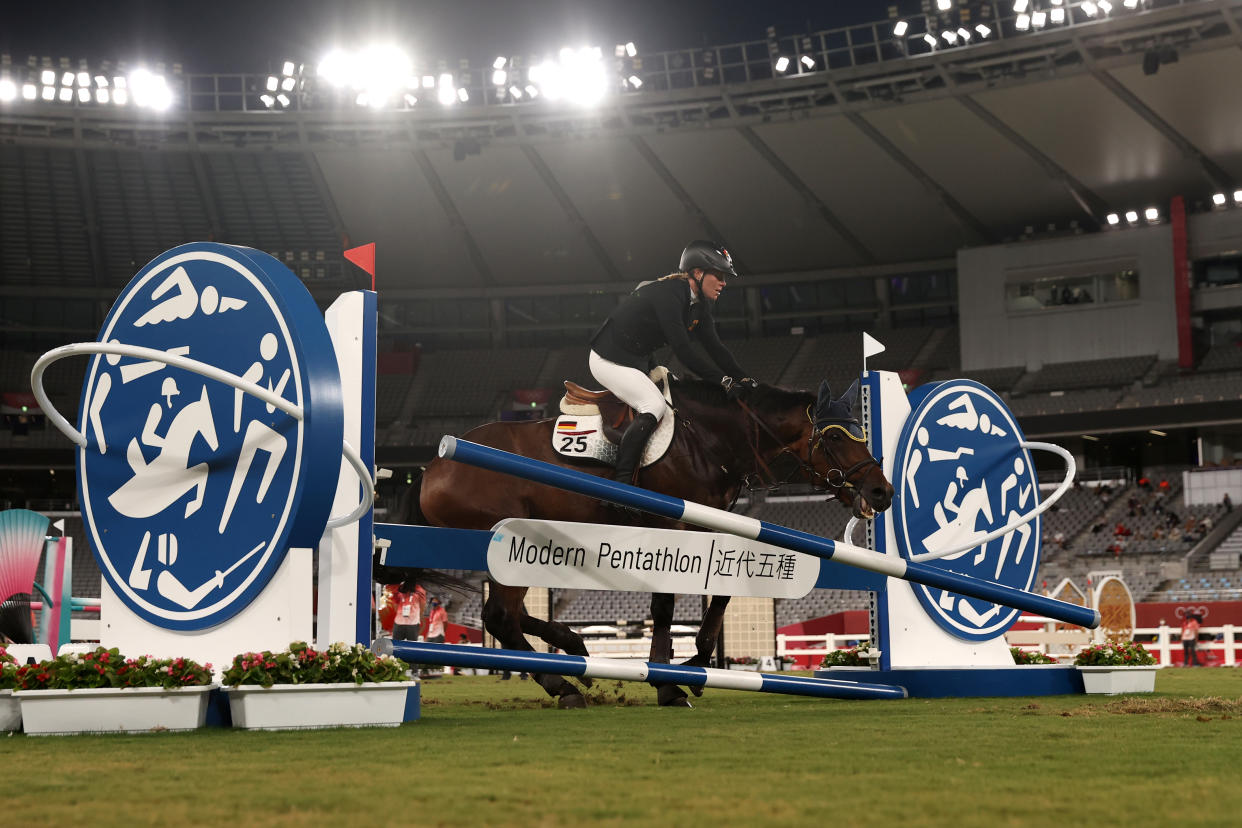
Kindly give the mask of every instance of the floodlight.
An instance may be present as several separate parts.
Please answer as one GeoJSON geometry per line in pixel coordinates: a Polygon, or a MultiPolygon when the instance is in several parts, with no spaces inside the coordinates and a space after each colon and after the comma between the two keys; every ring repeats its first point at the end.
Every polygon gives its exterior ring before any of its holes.
{"type": "Polygon", "coordinates": [[[95,90],[95,99],[97,103],[105,104],[110,102],[110,93],[108,89],[101,88],[95,90]]]}
{"type": "Polygon", "coordinates": [[[513,85],[509,87],[509,92],[510,96],[516,100],[520,100],[523,96],[523,92],[521,88],[517,85],[513,85]]]}
{"type": "Polygon", "coordinates": [[[417,103],[417,97],[410,93],[406,93],[403,97],[404,101],[408,107],[414,107],[417,103]]]}
{"type": "Polygon", "coordinates": [[[1013,7],[1013,12],[1020,14],[1026,12],[1029,7],[1029,0],[1015,0],[1013,7]]]}
{"type": "Polygon", "coordinates": [[[1106,15],[1110,14],[1113,8],[1112,3],[1107,0],[1098,0],[1097,4],[1100,10],[1106,15]]]}
{"type": "Polygon", "coordinates": [[[113,78],[113,84],[116,88],[120,89],[124,89],[128,87],[128,81],[126,77],[122,75],[113,78]]]}
{"type": "Polygon", "coordinates": [[[643,83],[642,79],[636,75],[632,75],[627,79],[633,88],[637,89],[642,87],[643,83]]]}
{"type": "Polygon", "coordinates": [[[991,35],[992,31],[987,25],[980,23],[974,28],[981,38],[986,39],[991,35]]]}
{"type": "Polygon", "coordinates": [[[892,32],[894,37],[903,37],[908,29],[908,22],[904,20],[899,20],[895,25],[892,32]]]}
{"type": "Polygon", "coordinates": [[[808,69],[815,69],[815,62],[813,58],[808,55],[803,55],[800,59],[801,64],[808,69]]]}
{"type": "Polygon", "coordinates": [[[365,91],[357,94],[355,98],[355,104],[359,106],[364,106],[368,105],[369,99],[368,95],[365,91]]]}
{"type": "Polygon", "coordinates": [[[1128,223],[1133,224],[1137,223],[1138,219],[1138,212],[1131,210],[1125,213],[1125,218],[1128,223]]]}
{"type": "Polygon", "coordinates": [[[1159,220],[1160,216],[1158,208],[1154,207],[1150,207],[1146,209],[1144,214],[1147,221],[1153,223],[1159,220]]]}
{"type": "Polygon", "coordinates": [[[634,42],[630,41],[625,44],[626,55],[629,57],[635,57],[637,53],[636,46],[634,42]]]}
{"type": "Polygon", "coordinates": [[[1236,190],[1233,194],[1233,199],[1236,204],[1242,204],[1242,190],[1236,190]]]}
{"type": "Polygon", "coordinates": [[[291,92],[295,87],[297,82],[295,77],[285,77],[281,82],[281,90],[285,92],[291,92]]]}
{"type": "Polygon", "coordinates": [[[1080,10],[1089,17],[1093,18],[1098,15],[1099,10],[1096,4],[1090,0],[1085,0],[1080,5],[1080,10]]]}
{"type": "Polygon", "coordinates": [[[37,90],[35,84],[31,83],[25,83],[22,88],[22,96],[24,100],[35,100],[37,96],[37,90]]]}
{"type": "Polygon", "coordinates": [[[129,86],[132,91],[135,104],[139,106],[160,110],[168,109],[172,102],[172,95],[163,76],[154,74],[141,68],[129,74],[129,86]]]}
{"type": "Polygon", "coordinates": [[[73,90],[68,87],[61,87],[57,96],[59,101],[64,102],[70,102],[73,97],[73,90]]]}
{"type": "Polygon", "coordinates": [[[430,75],[423,75],[421,82],[422,88],[427,89],[433,89],[435,86],[435,78],[430,75]]]}
{"type": "Polygon", "coordinates": [[[281,104],[282,107],[288,107],[291,102],[289,97],[283,93],[276,95],[277,102],[281,104]]]}
{"type": "Polygon", "coordinates": [[[56,81],[56,73],[52,70],[48,69],[41,72],[41,83],[45,85],[54,85],[56,81]]]}
{"type": "Polygon", "coordinates": [[[279,81],[276,76],[268,76],[266,82],[266,89],[270,92],[274,92],[278,89],[279,81]]]}
{"type": "Polygon", "coordinates": [[[1123,0],[1123,5],[1128,9],[1132,10],[1136,8],[1138,4],[1138,0],[1123,0]]]}
{"type": "Polygon", "coordinates": [[[457,90],[457,96],[459,100],[463,103],[468,102],[469,98],[469,94],[466,88],[462,87],[457,90]]]}
{"type": "Polygon", "coordinates": [[[74,84],[75,76],[73,72],[66,71],[61,78],[61,86],[71,86],[74,84]]]}
{"type": "Polygon", "coordinates": [[[98,75],[100,76],[95,76],[94,80],[97,87],[102,88],[107,88],[109,85],[109,81],[107,77],[102,75],[98,75]]]}
{"type": "Polygon", "coordinates": [[[1050,0],[1051,5],[1054,7],[1063,6],[1063,0],[1050,0]]]}
{"type": "Polygon", "coordinates": [[[960,27],[957,31],[958,37],[962,39],[965,42],[969,42],[972,36],[970,31],[964,27],[960,27]]]}
{"type": "Polygon", "coordinates": [[[7,78],[0,79],[0,101],[7,102],[15,99],[17,95],[17,88],[13,81],[7,78]]]}
{"type": "Polygon", "coordinates": [[[1226,205],[1227,199],[1226,193],[1219,192],[1212,195],[1212,201],[1215,206],[1222,207],[1226,205]]]}
{"type": "Polygon", "coordinates": [[[77,74],[77,85],[80,87],[89,87],[91,82],[91,77],[89,73],[84,71],[82,71],[77,74]]]}
{"type": "Polygon", "coordinates": [[[936,4],[938,11],[943,12],[949,11],[952,6],[952,0],[937,0],[936,4]]]}
{"type": "Polygon", "coordinates": [[[347,86],[353,74],[353,59],[348,53],[340,49],[334,49],[324,56],[318,63],[316,71],[318,76],[333,86],[347,86]]]}
{"type": "Polygon", "coordinates": [[[1034,27],[1038,29],[1043,27],[1047,21],[1047,13],[1042,11],[1036,11],[1031,17],[1031,21],[1034,27]]]}
{"type": "Polygon", "coordinates": [[[43,86],[41,92],[41,98],[46,101],[51,101],[55,99],[56,91],[54,86],[43,86]]]}
{"type": "Polygon", "coordinates": [[[537,87],[532,84],[528,84],[525,89],[527,96],[533,99],[539,96],[539,91],[537,87]]]}
{"type": "Polygon", "coordinates": [[[951,45],[957,44],[957,33],[952,30],[946,30],[941,33],[942,38],[951,45]]]}
{"type": "Polygon", "coordinates": [[[784,73],[787,69],[790,63],[789,58],[785,56],[782,56],[776,61],[774,69],[779,73],[784,73]]]}
{"type": "Polygon", "coordinates": [[[1025,14],[1019,14],[1015,20],[1015,28],[1019,31],[1026,31],[1030,29],[1031,23],[1031,19],[1029,15],[1024,13],[1025,14]]]}
{"type": "Polygon", "coordinates": [[[503,69],[498,69],[493,71],[492,81],[495,86],[502,87],[507,83],[507,74],[503,69]]]}
{"type": "Polygon", "coordinates": [[[1051,22],[1054,24],[1063,24],[1065,20],[1066,14],[1065,9],[1061,8],[1053,8],[1049,13],[1051,22]]]}
{"type": "Polygon", "coordinates": [[[282,74],[286,77],[292,77],[295,73],[296,67],[294,61],[285,61],[282,66],[282,74]]]}
{"type": "Polygon", "coordinates": [[[77,96],[80,103],[89,103],[91,99],[91,90],[87,87],[79,87],[77,91],[77,96]]]}
{"type": "Polygon", "coordinates": [[[275,100],[272,95],[266,94],[260,95],[260,100],[266,107],[270,109],[274,106],[275,100]]]}
{"type": "Polygon", "coordinates": [[[122,87],[114,89],[113,98],[114,102],[118,105],[123,106],[128,103],[128,90],[122,87]]]}
{"type": "Polygon", "coordinates": [[[924,42],[933,49],[936,47],[938,42],[934,35],[928,33],[924,33],[923,38],[924,42]]]}
{"type": "Polygon", "coordinates": [[[1117,226],[1120,222],[1120,216],[1116,213],[1109,213],[1106,217],[1107,223],[1111,226],[1117,226]]]}
{"type": "Polygon", "coordinates": [[[493,68],[496,70],[500,70],[504,68],[507,62],[507,58],[502,56],[498,56],[493,63],[493,68]]]}
{"type": "Polygon", "coordinates": [[[457,100],[452,78],[451,74],[444,73],[439,76],[437,98],[442,105],[451,105],[457,100]]]}

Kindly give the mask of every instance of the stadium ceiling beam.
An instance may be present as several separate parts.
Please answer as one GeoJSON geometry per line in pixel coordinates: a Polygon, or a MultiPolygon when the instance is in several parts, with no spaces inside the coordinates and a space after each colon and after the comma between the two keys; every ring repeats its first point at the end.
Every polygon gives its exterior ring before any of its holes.
{"type": "Polygon", "coordinates": [[[1162,118],[1136,95],[1098,65],[1094,57],[1078,37],[1073,41],[1089,73],[1110,92],[1169,141],[1174,144],[1186,159],[1198,165],[1207,180],[1218,190],[1232,190],[1233,181],[1231,176],[1170,124],[1162,118]]]}
{"type": "Polygon", "coordinates": [[[572,224],[582,236],[609,278],[620,281],[622,275],[582,215],[558,181],[538,151],[528,143],[522,143],[521,148],[526,157],[552,194],[572,224]]]}
{"type": "Polygon", "coordinates": [[[835,82],[829,80],[840,111],[849,121],[893,160],[905,169],[955,217],[959,224],[982,240],[992,244],[997,243],[998,239],[992,231],[971,213],[944,188],[869,122],[848,102],[835,82]]]}
{"type": "Polygon", "coordinates": [[[973,114],[1038,164],[1052,180],[1059,181],[1094,224],[1100,225],[1102,217],[1109,213],[1109,205],[1102,198],[991,112],[962,90],[950,74],[942,67],[938,67],[941,76],[954,98],[973,114]]]}
{"type": "Polygon", "coordinates": [[[436,197],[450,224],[462,238],[472,263],[485,285],[495,284],[495,279],[481,249],[460,213],[426,153],[423,149],[415,147],[413,155],[421,171],[436,197]]]}
{"type": "Polygon", "coordinates": [[[873,264],[878,259],[829,208],[811,189],[749,126],[740,126],[737,130],[752,147],[803,199],[850,247],[864,263],[873,264]]]}

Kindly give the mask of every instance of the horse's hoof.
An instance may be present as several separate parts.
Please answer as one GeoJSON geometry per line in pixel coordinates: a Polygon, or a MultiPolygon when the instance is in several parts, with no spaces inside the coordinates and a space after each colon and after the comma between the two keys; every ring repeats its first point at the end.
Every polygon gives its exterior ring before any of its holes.
{"type": "Polygon", "coordinates": [[[563,709],[584,709],[588,706],[585,697],[581,694],[566,694],[558,697],[558,708],[563,709]]]}
{"type": "Polygon", "coordinates": [[[690,686],[689,688],[691,692],[696,698],[702,696],[703,692],[703,687],[699,686],[690,686]]]}
{"type": "Polygon", "coordinates": [[[693,706],[687,697],[683,695],[666,701],[660,702],[660,706],[665,707],[670,707],[693,708],[693,706]]]}
{"type": "Polygon", "coordinates": [[[671,685],[665,685],[658,688],[657,695],[657,701],[660,706],[679,707],[692,707],[685,693],[678,687],[671,685]]]}

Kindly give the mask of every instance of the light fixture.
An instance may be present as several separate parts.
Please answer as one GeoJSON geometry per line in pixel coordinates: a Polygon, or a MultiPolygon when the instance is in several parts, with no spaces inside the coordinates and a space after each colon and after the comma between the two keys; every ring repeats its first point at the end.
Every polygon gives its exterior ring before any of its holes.
{"type": "Polygon", "coordinates": [[[89,103],[91,99],[91,90],[87,87],[79,87],[77,91],[77,96],[80,103],[89,103]]]}
{"type": "Polygon", "coordinates": [[[0,101],[6,102],[14,100],[17,95],[17,88],[15,83],[7,77],[0,80],[0,101]]]}
{"type": "Polygon", "coordinates": [[[110,102],[110,91],[105,88],[100,88],[95,91],[95,99],[97,103],[105,104],[110,102]]]}
{"type": "Polygon", "coordinates": [[[1227,198],[1226,194],[1222,192],[1217,192],[1212,197],[1212,201],[1215,206],[1220,207],[1226,206],[1227,198]]]}
{"type": "Polygon", "coordinates": [[[56,75],[54,71],[49,69],[44,69],[41,74],[41,83],[47,86],[54,85],[56,81],[56,75]]]}
{"type": "Polygon", "coordinates": [[[1047,23],[1047,13],[1043,11],[1036,11],[1031,16],[1031,22],[1036,29],[1042,28],[1047,23]]]}
{"type": "Polygon", "coordinates": [[[1119,224],[1120,220],[1120,216],[1116,213],[1109,213],[1106,217],[1107,223],[1111,226],[1115,226],[1119,224]]]}
{"type": "Polygon", "coordinates": [[[422,88],[427,89],[431,89],[435,88],[435,78],[430,75],[423,75],[421,81],[422,88]]]}
{"type": "Polygon", "coordinates": [[[1098,15],[1099,10],[1095,3],[1090,0],[1085,0],[1080,5],[1081,11],[1089,17],[1093,18],[1098,15]]]}
{"type": "Polygon", "coordinates": [[[1233,199],[1236,204],[1242,204],[1242,190],[1235,190],[1233,194],[1233,199]]]}
{"type": "Polygon", "coordinates": [[[800,63],[809,70],[815,68],[815,62],[813,58],[808,55],[802,55],[800,59],[800,63]]]}
{"type": "Polygon", "coordinates": [[[1138,212],[1131,210],[1130,211],[1126,211],[1125,216],[1127,223],[1132,224],[1136,224],[1138,220],[1138,212]]]}
{"type": "Polygon", "coordinates": [[[937,46],[938,42],[935,36],[929,33],[924,33],[923,38],[924,42],[933,49],[937,46]]]}
{"type": "Polygon", "coordinates": [[[493,62],[493,70],[501,70],[505,68],[508,59],[503,56],[498,56],[493,62]]]}
{"type": "Polygon", "coordinates": [[[1015,28],[1019,31],[1029,31],[1031,24],[1031,20],[1030,15],[1023,13],[1018,15],[1015,21],[1015,28]]]}
{"type": "Polygon", "coordinates": [[[116,104],[122,106],[127,105],[129,98],[128,90],[124,86],[119,86],[114,90],[113,99],[116,104]]]}
{"type": "Polygon", "coordinates": [[[642,87],[643,83],[642,79],[636,75],[632,75],[628,77],[628,81],[633,88],[637,89],[642,87]]]}
{"type": "Polygon", "coordinates": [[[1065,20],[1066,14],[1065,9],[1057,7],[1052,9],[1050,12],[1050,19],[1053,24],[1063,24],[1065,20]]]}
{"type": "Polygon", "coordinates": [[[54,100],[56,93],[55,86],[43,86],[41,92],[41,98],[46,101],[50,101],[54,100]]]}
{"type": "Polygon", "coordinates": [[[943,12],[949,11],[952,6],[952,0],[937,0],[937,7],[938,11],[943,12]]]}
{"type": "Polygon", "coordinates": [[[625,44],[625,49],[627,57],[635,57],[637,53],[636,46],[634,42],[630,41],[625,44]]]}
{"type": "Polygon", "coordinates": [[[57,96],[59,101],[64,102],[70,102],[73,97],[73,90],[69,87],[61,87],[57,96]]]}
{"type": "Polygon", "coordinates": [[[952,30],[946,30],[941,33],[942,38],[949,44],[952,45],[956,44],[957,38],[957,33],[952,30]]]}
{"type": "Polygon", "coordinates": [[[516,100],[520,100],[523,96],[523,92],[521,88],[516,85],[511,85],[508,90],[511,96],[516,100]]]}
{"type": "Polygon", "coordinates": [[[1155,223],[1159,221],[1160,215],[1157,207],[1147,207],[1144,213],[1146,220],[1150,223],[1155,223]]]}
{"type": "Polygon", "coordinates": [[[957,31],[958,36],[965,42],[969,42],[972,36],[970,30],[964,27],[960,27],[957,31]]]}
{"type": "Polygon", "coordinates": [[[91,82],[91,77],[89,73],[84,71],[82,71],[77,74],[77,85],[80,87],[89,87],[91,82]]]}
{"type": "Polygon", "coordinates": [[[507,82],[507,72],[502,69],[494,69],[492,76],[492,82],[494,86],[503,87],[507,82]]]}
{"type": "Polygon", "coordinates": [[[94,78],[96,86],[100,88],[107,88],[109,85],[109,79],[105,76],[101,75],[94,78]]]}
{"type": "Polygon", "coordinates": [[[904,20],[899,20],[894,26],[892,33],[894,37],[903,37],[908,29],[908,22],[904,20]]]}
{"type": "Polygon", "coordinates": [[[260,101],[269,109],[273,107],[275,102],[275,98],[268,94],[264,93],[259,96],[260,101]]]}
{"type": "Polygon", "coordinates": [[[1113,8],[1112,3],[1107,0],[1098,0],[1097,4],[1100,10],[1106,15],[1110,14],[1113,8]]]}
{"type": "Polygon", "coordinates": [[[61,86],[72,86],[74,83],[75,77],[74,73],[66,71],[61,78],[61,86]]]}
{"type": "Polygon", "coordinates": [[[270,92],[274,92],[278,89],[279,79],[275,76],[267,76],[265,89],[270,92]]]}
{"type": "Polygon", "coordinates": [[[992,31],[987,25],[980,23],[975,28],[976,32],[984,39],[988,38],[991,35],[992,31]]]}
{"type": "Polygon", "coordinates": [[[1123,4],[1126,8],[1131,10],[1135,9],[1138,5],[1138,0],[1123,0],[1123,4]]]}
{"type": "Polygon", "coordinates": [[[22,86],[22,96],[24,100],[35,100],[37,96],[37,89],[34,83],[27,83],[22,86]]]}
{"type": "Polygon", "coordinates": [[[417,103],[417,97],[409,93],[405,93],[403,97],[404,101],[408,107],[414,107],[417,103]]]}
{"type": "Polygon", "coordinates": [[[1163,431],[1155,429],[1149,429],[1149,433],[1155,436],[1162,437],[1167,437],[1167,433],[1163,431]]]}
{"type": "Polygon", "coordinates": [[[295,74],[296,66],[293,61],[285,61],[282,66],[282,74],[287,77],[291,77],[295,74]]]}
{"type": "Polygon", "coordinates": [[[462,87],[462,88],[457,89],[457,96],[459,100],[463,103],[468,102],[469,98],[469,93],[466,88],[462,87]]]}
{"type": "Polygon", "coordinates": [[[443,105],[450,105],[456,102],[456,96],[453,84],[452,74],[443,73],[439,75],[437,96],[439,101],[443,105]]]}
{"type": "Polygon", "coordinates": [[[1085,435],[1081,435],[1082,439],[1095,442],[1095,441],[1099,441],[1100,438],[1092,435],[1087,435],[1083,434],[1085,435]]]}
{"type": "Polygon", "coordinates": [[[286,94],[282,93],[276,96],[277,102],[283,107],[287,108],[290,104],[290,100],[286,94]]]}
{"type": "Polygon", "coordinates": [[[538,88],[532,84],[528,84],[525,88],[526,95],[532,99],[533,99],[538,97],[540,93],[538,88]]]}
{"type": "Polygon", "coordinates": [[[1013,7],[1014,13],[1019,14],[1026,12],[1029,7],[1029,0],[1015,0],[1013,7]]]}
{"type": "Polygon", "coordinates": [[[776,72],[783,73],[787,70],[790,62],[788,56],[782,56],[777,59],[774,67],[776,72]]]}

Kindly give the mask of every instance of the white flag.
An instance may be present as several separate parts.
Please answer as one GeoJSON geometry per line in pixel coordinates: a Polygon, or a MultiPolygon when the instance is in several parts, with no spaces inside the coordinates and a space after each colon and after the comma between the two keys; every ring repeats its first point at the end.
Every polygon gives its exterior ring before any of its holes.
{"type": "Polygon", "coordinates": [[[863,332],[863,357],[866,359],[874,355],[884,352],[886,348],[883,344],[874,338],[869,333],[863,332]]]}

